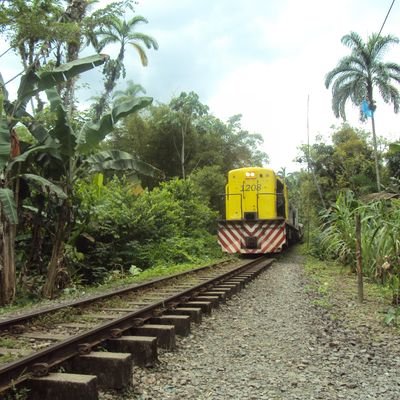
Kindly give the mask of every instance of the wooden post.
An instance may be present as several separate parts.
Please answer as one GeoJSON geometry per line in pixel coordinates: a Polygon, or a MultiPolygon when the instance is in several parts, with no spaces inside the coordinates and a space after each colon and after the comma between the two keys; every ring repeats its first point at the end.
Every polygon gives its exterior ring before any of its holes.
{"type": "Polygon", "coordinates": [[[358,293],[358,299],[359,303],[362,303],[364,299],[363,286],[362,260],[361,247],[361,220],[360,216],[357,212],[355,216],[356,234],[356,251],[357,271],[358,293]]]}

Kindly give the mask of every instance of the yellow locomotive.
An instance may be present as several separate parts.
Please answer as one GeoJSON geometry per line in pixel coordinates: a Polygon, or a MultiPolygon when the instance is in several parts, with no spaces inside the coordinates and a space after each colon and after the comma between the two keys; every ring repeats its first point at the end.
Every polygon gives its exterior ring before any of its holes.
{"type": "Polygon", "coordinates": [[[224,251],[229,253],[258,254],[277,253],[289,244],[300,239],[301,235],[301,227],[298,223],[297,216],[297,211],[289,206],[287,187],[282,179],[275,174],[272,169],[257,167],[248,167],[229,171],[225,193],[226,219],[218,222],[218,241],[224,251]]]}

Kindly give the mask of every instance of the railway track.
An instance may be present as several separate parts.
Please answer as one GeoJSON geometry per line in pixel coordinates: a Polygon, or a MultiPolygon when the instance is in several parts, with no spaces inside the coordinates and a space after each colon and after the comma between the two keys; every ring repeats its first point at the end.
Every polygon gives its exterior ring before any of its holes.
{"type": "Polygon", "coordinates": [[[0,365],[0,396],[4,396],[12,390],[29,390],[31,399],[82,399],[89,400],[98,398],[98,387],[119,389],[132,384],[132,360],[136,365],[149,366],[157,362],[157,347],[174,350],[175,344],[175,335],[189,335],[191,322],[200,323],[203,315],[209,315],[218,304],[243,288],[247,282],[256,276],[274,260],[262,258],[255,260],[243,260],[232,263],[220,263],[108,293],[0,321],[0,333],[1,343],[8,343],[7,348],[0,348],[0,355],[13,361],[0,365]]]}

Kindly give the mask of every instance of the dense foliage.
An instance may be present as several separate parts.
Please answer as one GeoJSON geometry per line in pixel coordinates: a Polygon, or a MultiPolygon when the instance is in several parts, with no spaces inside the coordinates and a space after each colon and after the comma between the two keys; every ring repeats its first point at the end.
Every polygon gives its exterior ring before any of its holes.
{"type": "MultiPolygon", "coordinates": [[[[0,185],[0,304],[8,304],[14,299],[16,287],[21,292],[52,297],[61,289],[75,282],[89,284],[101,282],[116,271],[123,273],[219,256],[219,251],[214,234],[216,221],[223,211],[223,196],[226,173],[232,169],[251,165],[260,166],[268,163],[268,156],[260,150],[263,138],[242,128],[240,115],[233,116],[225,122],[216,117],[194,92],[182,92],[165,104],[152,102],[151,98],[138,96],[146,90],[138,84],[131,83],[122,91],[114,92],[118,80],[125,75],[125,56],[127,51],[135,50],[143,66],[148,64],[147,50],[158,50],[156,38],[137,31],[137,24],[148,22],[144,17],[134,15],[134,0],[113,1],[104,7],[91,7],[97,2],[89,1],[7,0],[0,3],[0,34],[11,50],[21,61],[20,83],[14,100],[7,94],[7,86],[0,74],[0,167],[2,174],[0,185]],[[90,69],[102,66],[104,92],[87,110],[78,110],[77,83],[80,76],[90,69]],[[93,55],[82,58],[83,49],[91,49],[93,55]],[[110,55],[98,54],[110,50],[110,55]]],[[[399,200],[389,200],[361,203],[360,198],[374,191],[376,177],[387,190],[400,191],[400,150],[393,144],[385,154],[378,144],[373,124],[373,141],[368,133],[343,125],[332,133],[330,142],[321,140],[310,147],[301,146],[299,160],[304,168],[298,172],[286,175],[284,168],[279,173],[288,184],[291,201],[299,208],[301,217],[315,233],[313,250],[323,257],[334,257],[354,266],[354,213],[361,213],[363,220],[363,252],[367,273],[375,279],[390,283],[396,291],[399,287],[399,200]],[[318,211],[322,211],[322,226],[311,226],[309,221],[317,221],[318,211]]],[[[397,89],[399,67],[392,63],[382,64],[379,57],[380,50],[398,39],[373,35],[365,45],[355,33],[343,38],[352,53],[328,74],[325,83],[333,88],[333,106],[336,115],[345,117],[344,108],[348,98],[357,105],[366,98],[371,111],[375,111],[374,87],[378,87],[384,101],[393,103],[396,112],[399,99],[397,89]]]]}
{"type": "MultiPolygon", "coordinates": [[[[351,190],[357,195],[367,194],[375,191],[375,175],[373,157],[373,147],[366,132],[351,127],[347,124],[343,124],[341,127],[337,128],[331,133],[331,143],[321,138],[309,148],[305,145],[300,148],[301,153],[296,161],[303,163],[308,164],[315,177],[311,194],[311,198],[319,209],[322,205],[320,195],[321,193],[325,204],[329,204],[335,201],[339,193],[344,190],[351,190]]],[[[389,182],[386,172],[383,175],[383,182],[386,186],[389,182]]]]}
{"type": "Polygon", "coordinates": [[[113,132],[107,145],[108,147],[120,149],[131,149],[140,154],[143,160],[165,172],[167,177],[179,176],[183,178],[201,168],[207,166],[219,166],[224,176],[231,169],[249,165],[260,166],[268,162],[268,156],[258,149],[263,142],[261,135],[248,132],[241,127],[241,115],[232,116],[226,123],[208,113],[208,107],[201,103],[197,94],[184,92],[167,104],[160,104],[151,107],[145,112],[128,117],[120,129],[113,132]]]}
{"type": "Polygon", "coordinates": [[[100,281],[112,270],[128,271],[133,265],[142,270],[161,263],[166,266],[176,263],[193,261],[219,255],[220,251],[213,235],[216,218],[216,213],[211,211],[200,198],[197,187],[189,180],[174,179],[164,183],[150,191],[146,190],[139,194],[135,194],[135,186],[125,180],[114,177],[107,185],[99,187],[95,182],[79,181],[80,214],[82,219],[76,239],[75,267],[87,282],[100,281]]]}
{"type": "Polygon", "coordinates": [[[361,218],[362,236],[362,256],[364,273],[372,279],[382,283],[390,285],[393,291],[395,301],[398,302],[400,290],[400,200],[396,198],[377,199],[367,202],[357,199],[351,190],[340,194],[332,207],[321,214],[321,230],[314,238],[314,252],[321,257],[334,259],[355,269],[356,261],[355,236],[355,215],[359,214],[361,218]]]}
{"type": "Polygon", "coordinates": [[[310,173],[304,171],[297,173],[296,186],[300,199],[306,199],[307,207],[302,209],[303,220],[307,221],[308,247],[311,253],[323,259],[332,259],[350,267],[354,272],[356,265],[355,223],[355,215],[360,214],[362,223],[362,262],[365,275],[392,288],[395,302],[397,302],[400,274],[400,243],[399,239],[400,212],[398,176],[396,172],[400,167],[399,159],[400,148],[393,143],[386,152],[379,153],[380,165],[382,173],[382,185],[386,188],[385,192],[375,193],[375,178],[374,163],[372,159],[373,147],[367,133],[344,124],[333,132],[330,143],[321,140],[308,148],[303,146],[298,161],[309,162],[310,173]]]}
{"type": "Polygon", "coordinates": [[[312,251],[322,258],[328,257],[350,266],[355,272],[356,264],[356,237],[355,218],[361,217],[361,247],[363,271],[370,278],[389,285],[393,291],[393,300],[397,304],[399,300],[400,280],[400,243],[399,238],[400,212],[398,176],[399,166],[399,149],[397,144],[392,144],[385,154],[379,145],[384,142],[377,137],[375,129],[376,94],[378,91],[385,103],[392,103],[395,114],[399,111],[400,97],[398,86],[400,82],[400,66],[392,62],[383,62],[385,51],[390,45],[399,43],[399,39],[391,35],[371,34],[365,43],[355,31],[342,37],[342,43],[350,49],[350,55],[342,58],[334,69],[327,73],[324,86],[332,88],[332,108],[336,117],[346,118],[346,105],[349,100],[355,105],[360,107],[360,120],[371,118],[372,136],[372,146],[367,134],[344,125],[332,135],[332,144],[316,143],[310,150],[303,147],[303,154],[314,177],[314,202],[318,193],[321,206],[320,225],[313,230],[313,242],[312,251]],[[375,195],[376,188],[380,193],[375,195]],[[370,162],[373,155],[374,163],[370,162]]]}

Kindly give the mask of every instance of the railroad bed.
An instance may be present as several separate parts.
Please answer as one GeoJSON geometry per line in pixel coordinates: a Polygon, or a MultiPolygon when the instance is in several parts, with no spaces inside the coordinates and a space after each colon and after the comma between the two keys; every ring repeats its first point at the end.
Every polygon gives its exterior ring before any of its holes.
{"type": "Polygon", "coordinates": [[[243,287],[274,261],[263,257],[261,259],[219,263],[180,274],[83,300],[70,303],[0,321],[0,332],[2,343],[8,343],[7,348],[0,348],[1,359],[14,360],[6,364],[0,364],[0,395],[8,391],[21,392],[29,388],[29,399],[76,400],[83,399],[87,400],[98,399],[98,388],[121,389],[132,385],[132,366],[153,366],[157,361],[157,347],[172,350],[176,347],[175,335],[188,336],[191,323],[200,323],[204,315],[211,315],[213,309],[243,287]]]}
{"type": "MultiPolygon", "coordinates": [[[[189,337],[177,338],[178,348],[173,352],[160,351],[158,364],[153,368],[134,368],[134,386],[123,395],[125,400],[242,400],[400,400],[400,338],[397,328],[382,326],[382,316],[374,313],[383,306],[382,300],[368,291],[372,286],[366,285],[368,298],[361,307],[358,303],[356,289],[356,278],[335,268],[336,272],[330,270],[328,294],[322,294],[317,290],[324,281],[315,286],[304,269],[305,260],[296,250],[287,252],[253,282],[251,287],[229,301],[210,317],[205,319],[200,329],[194,329],[189,337]],[[320,303],[321,299],[328,301],[329,307],[320,303]]],[[[120,393],[100,392],[101,400],[121,400],[120,393]]]]}

